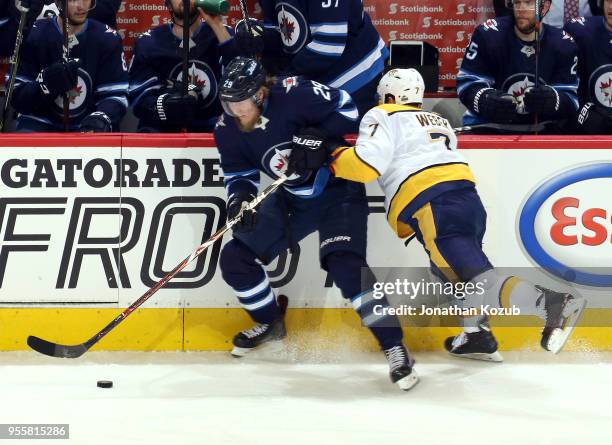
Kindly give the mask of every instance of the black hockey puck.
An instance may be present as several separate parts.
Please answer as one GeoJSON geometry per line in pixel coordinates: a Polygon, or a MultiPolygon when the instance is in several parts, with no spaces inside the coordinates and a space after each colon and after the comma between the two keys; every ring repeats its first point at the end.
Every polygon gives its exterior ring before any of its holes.
{"type": "Polygon", "coordinates": [[[112,388],[113,386],[113,382],[111,381],[103,380],[99,380],[101,381],[97,381],[97,387],[104,388],[112,388]]]}

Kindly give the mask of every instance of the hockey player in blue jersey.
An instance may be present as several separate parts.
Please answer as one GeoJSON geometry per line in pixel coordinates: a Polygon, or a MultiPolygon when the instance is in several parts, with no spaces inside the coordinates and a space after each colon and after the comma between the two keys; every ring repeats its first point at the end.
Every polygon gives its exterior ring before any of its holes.
{"type": "Polygon", "coordinates": [[[579,48],[579,72],[581,81],[579,89],[581,107],[578,114],[577,123],[578,131],[589,134],[612,134],[612,0],[602,0],[604,16],[573,19],[566,24],[564,29],[573,37],[579,48]]]}
{"type": "Polygon", "coordinates": [[[119,124],[127,109],[128,73],[121,39],[117,32],[102,23],[86,18],[93,0],[70,0],[68,4],[67,19],[70,52],[68,60],[63,60],[63,38],[61,17],[51,17],[37,21],[23,47],[21,64],[17,73],[13,98],[11,105],[18,113],[16,127],[19,132],[55,132],[64,130],[63,113],[63,95],[67,94],[69,105],[69,130],[85,132],[107,132],[119,130],[119,124]]]}
{"type": "Polygon", "coordinates": [[[228,200],[227,205],[228,219],[241,215],[241,223],[234,229],[233,239],[224,246],[220,259],[220,266],[224,280],[232,287],[243,307],[257,325],[234,336],[234,355],[241,356],[259,346],[282,339],[286,333],[283,318],[267,276],[261,264],[268,264],[282,252],[313,232],[319,232],[321,267],[328,272],[344,297],[350,300],[364,323],[377,339],[389,362],[391,380],[407,391],[419,380],[412,368],[413,362],[402,342],[402,331],[396,317],[375,311],[376,305],[387,305],[386,299],[376,300],[371,298],[374,279],[365,260],[368,205],[363,185],[332,178],[325,169],[303,175],[293,174],[287,170],[287,161],[293,147],[328,144],[357,129],[358,113],[348,93],[301,77],[267,80],[262,66],[254,59],[240,57],[232,60],[221,79],[220,96],[225,111],[215,128],[215,140],[220,154],[228,200]],[[275,179],[286,173],[289,178],[282,189],[265,200],[257,212],[242,212],[243,205],[258,193],[260,171],[275,179]]]}
{"type": "MultiPolygon", "coordinates": [[[[12,54],[14,47],[20,16],[17,4],[19,3],[28,10],[24,32],[26,36],[35,20],[42,17],[40,15],[46,16],[48,12],[55,14],[54,0],[0,0],[0,56],[8,56],[12,54]]],[[[120,6],[121,0],[94,0],[92,8],[88,17],[102,22],[114,28],[116,27],[116,14],[120,6]]]]}
{"type": "MultiPolygon", "coordinates": [[[[464,118],[464,125],[494,124],[489,127],[500,127],[507,131],[516,131],[528,124],[533,124],[537,117],[541,131],[554,132],[567,132],[566,120],[574,117],[578,107],[577,47],[571,36],[556,28],[541,23],[539,58],[536,57],[535,36],[536,17],[535,10],[535,0],[513,0],[513,16],[487,20],[484,24],[477,27],[466,50],[457,78],[457,89],[460,100],[468,108],[464,118]],[[539,66],[539,87],[535,83],[536,59],[539,66]]],[[[550,8],[550,1],[544,0],[542,8],[542,17],[550,8]]]]}
{"type": "Polygon", "coordinates": [[[228,62],[238,54],[230,29],[222,23],[222,16],[213,16],[194,9],[190,11],[191,22],[190,27],[192,46],[189,57],[189,95],[184,96],[181,89],[183,56],[182,45],[183,0],[166,0],[173,22],[148,31],[139,38],[135,45],[133,61],[130,70],[130,101],[136,115],[139,119],[139,132],[177,132],[183,129],[198,132],[211,132],[217,119],[222,112],[218,97],[218,80],[221,75],[222,64],[228,62]],[[205,18],[206,22],[201,23],[200,14],[205,18]]]}
{"type": "MultiPolygon", "coordinates": [[[[300,75],[327,85],[344,90],[350,93],[361,115],[376,104],[376,87],[382,75],[385,61],[388,57],[388,50],[371,21],[370,17],[363,9],[362,0],[322,0],[318,1],[296,0],[261,0],[264,19],[263,42],[262,41],[264,59],[271,56],[285,56],[289,58],[290,64],[286,71],[292,75],[300,75]]],[[[238,35],[248,42],[249,36],[245,31],[245,25],[242,21],[236,28],[238,35]]],[[[258,34],[257,26],[254,26],[254,33],[258,34]]]]}

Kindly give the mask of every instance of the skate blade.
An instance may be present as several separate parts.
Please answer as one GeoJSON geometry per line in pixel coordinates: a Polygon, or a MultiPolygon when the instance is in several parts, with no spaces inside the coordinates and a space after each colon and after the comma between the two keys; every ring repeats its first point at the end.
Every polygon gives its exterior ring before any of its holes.
{"type": "Polygon", "coordinates": [[[412,370],[411,374],[403,378],[396,382],[395,382],[399,387],[401,389],[404,391],[408,391],[409,390],[413,387],[420,381],[418,376],[415,370],[412,370]]]}
{"type": "Polygon", "coordinates": [[[281,340],[271,341],[258,346],[254,348],[243,348],[234,346],[231,352],[231,355],[236,358],[240,358],[244,357],[248,355],[259,357],[263,355],[268,356],[280,352],[284,349],[284,342],[281,338],[281,340]]]}
{"type": "Polygon", "coordinates": [[[493,353],[472,353],[458,354],[450,352],[448,353],[455,357],[473,360],[485,361],[490,362],[503,362],[503,357],[497,350],[493,353]]]}
{"type": "Polygon", "coordinates": [[[552,331],[549,337],[546,345],[546,349],[554,354],[558,354],[563,348],[574,328],[581,316],[587,302],[584,298],[573,298],[566,304],[563,310],[564,324],[563,328],[557,328],[552,331]]]}

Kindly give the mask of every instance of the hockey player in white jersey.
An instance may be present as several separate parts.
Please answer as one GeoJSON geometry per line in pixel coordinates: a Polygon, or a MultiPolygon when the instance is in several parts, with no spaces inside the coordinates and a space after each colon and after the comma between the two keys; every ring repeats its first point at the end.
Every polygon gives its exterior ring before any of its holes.
{"type": "MultiPolygon", "coordinates": [[[[445,282],[474,284],[473,289],[486,289],[466,296],[462,303],[464,308],[499,307],[519,307],[523,315],[537,315],[545,320],[541,342],[542,348],[557,353],[563,347],[585,305],[585,299],[536,286],[516,277],[498,274],[481,248],[486,224],[486,213],[475,187],[475,180],[464,156],[457,149],[457,138],[448,121],[439,115],[422,109],[424,81],[415,69],[393,69],[384,76],[378,86],[380,105],[370,110],[361,121],[356,146],[335,148],[330,158],[318,164],[328,163],[330,171],[337,177],[365,183],[377,179],[385,195],[388,222],[400,238],[415,234],[428,253],[433,274],[445,282]]],[[[445,341],[445,347],[452,355],[492,361],[501,361],[497,343],[483,315],[464,319],[464,332],[445,341]]],[[[319,150],[293,151],[291,162],[296,171],[317,167],[317,160],[324,159],[319,150]]]]}

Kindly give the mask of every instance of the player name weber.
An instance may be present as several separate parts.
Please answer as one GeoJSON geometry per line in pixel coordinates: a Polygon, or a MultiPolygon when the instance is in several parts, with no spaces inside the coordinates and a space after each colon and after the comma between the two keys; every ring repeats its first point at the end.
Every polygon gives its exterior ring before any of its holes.
{"type": "Polygon", "coordinates": [[[508,308],[500,308],[489,305],[482,305],[478,307],[465,308],[460,306],[436,307],[432,307],[424,305],[419,306],[401,305],[397,307],[389,307],[382,305],[374,305],[373,311],[375,315],[416,316],[454,316],[471,317],[484,315],[493,316],[520,315],[521,312],[519,307],[513,305],[508,308]]]}

